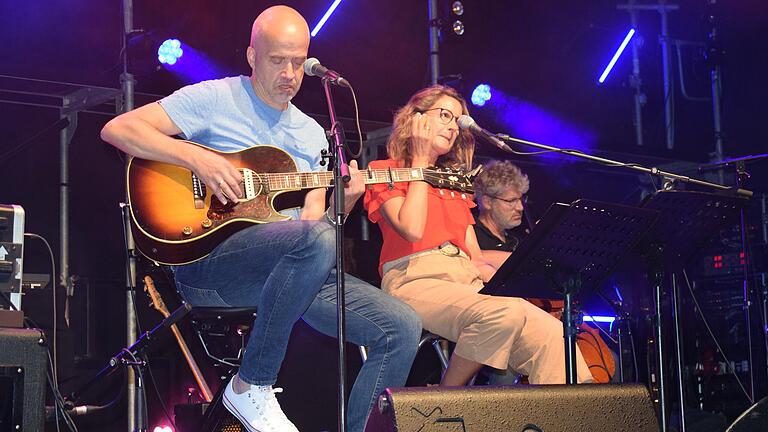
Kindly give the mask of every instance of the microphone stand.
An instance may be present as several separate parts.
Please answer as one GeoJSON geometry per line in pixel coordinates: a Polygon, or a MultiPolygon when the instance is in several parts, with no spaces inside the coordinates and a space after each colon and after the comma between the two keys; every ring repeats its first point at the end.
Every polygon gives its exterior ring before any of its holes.
{"type": "Polygon", "coordinates": [[[351,178],[345,156],[345,152],[338,120],[336,114],[331,91],[331,80],[327,77],[322,77],[322,83],[328,107],[331,126],[329,135],[333,138],[332,145],[333,160],[334,210],[334,224],[336,235],[336,277],[337,311],[338,367],[339,380],[338,387],[338,432],[346,432],[346,388],[345,320],[345,303],[344,242],[344,186],[351,178]]]}

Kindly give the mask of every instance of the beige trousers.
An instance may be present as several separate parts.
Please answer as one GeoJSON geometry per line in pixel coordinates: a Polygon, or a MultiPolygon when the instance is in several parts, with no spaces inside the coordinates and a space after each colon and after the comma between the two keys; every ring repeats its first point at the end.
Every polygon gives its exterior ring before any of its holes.
{"type": "MultiPolygon", "coordinates": [[[[478,294],[483,285],[479,272],[469,259],[462,255],[448,256],[438,252],[423,254],[399,260],[388,266],[382,281],[383,290],[408,304],[420,315],[425,329],[456,343],[455,353],[464,358],[499,369],[511,368],[528,376],[530,384],[561,384],[565,382],[564,340],[561,322],[546,312],[521,298],[493,296],[478,294]]],[[[579,382],[589,382],[593,379],[581,353],[577,348],[577,376],[579,382]]]]}

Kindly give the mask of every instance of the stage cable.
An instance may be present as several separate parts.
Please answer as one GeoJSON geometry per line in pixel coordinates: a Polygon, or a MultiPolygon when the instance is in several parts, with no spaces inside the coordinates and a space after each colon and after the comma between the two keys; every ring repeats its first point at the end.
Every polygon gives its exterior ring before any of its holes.
{"type": "Polygon", "coordinates": [[[735,368],[731,368],[731,362],[727,357],[725,352],[722,348],[711,328],[700,306],[694,293],[686,270],[683,270],[683,275],[690,295],[696,309],[706,329],[726,364],[729,371],[735,379],[750,405],[755,404],[744,386],[740,378],[736,373],[735,368]]]}
{"type": "MultiPolygon", "coordinates": [[[[49,254],[51,269],[50,279],[52,294],[53,321],[52,338],[53,353],[46,347],[49,368],[46,372],[48,382],[54,396],[55,406],[56,424],[57,432],[59,429],[59,410],[61,414],[70,431],[77,432],[77,428],[70,416],[66,411],[63,398],[59,390],[58,381],[57,342],[57,316],[56,291],[57,284],[55,283],[56,271],[55,261],[52,249],[49,243],[43,236],[33,233],[24,233],[24,236],[40,240],[45,246],[49,254]]],[[[44,334],[38,325],[34,321],[29,318],[25,318],[33,328],[37,328],[41,333],[41,338],[44,339],[44,334]]]]}
{"type": "Polygon", "coordinates": [[[358,159],[363,154],[364,148],[364,143],[361,131],[361,127],[359,115],[359,107],[354,89],[350,84],[349,88],[353,99],[354,108],[355,112],[355,121],[358,134],[359,142],[359,148],[357,153],[353,153],[350,149],[345,140],[344,141],[344,145],[347,151],[350,155],[352,159],[358,159]]]}
{"type": "Polygon", "coordinates": [[[48,358],[49,369],[46,374],[49,385],[53,389],[54,403],[54,413],[57,432],[60,430],[59,425],[60,422],[59,417],[59,411],[61,415],[70,432],[78,432],[78,428],[71,417],[66,408],[66,403],[61,394],[58,388],[58,385],[52,377],[51,372],[53,365],[50,350],[46,350],[48,358]]]}
{"type": "Polygon", "coordinates": [[[67,117],[63,117],[45,127],[44,128],[16,146],[0,154],[0,162],[4,161],[10,158],[26,148],[29,145],[33,143],[47,133],[55,130],[57,131],[65,128],[69,126],[69,120],[67,117]]]}
{"type": "Polygon", "coordinates": [[[33,233],[24,233],[25,238],[26,237],[37,239],[44,243],[49,254],[51,269],[50,279],[52,295],[53,321],[52,337],[53,343],[53,359],[52,363],[53,367],[53,379],[58,388],[57,335],[57,315],[56,292],[56,288],[58,285],[55,280],[56,272],[55,262],[52,249],[48,241],[40,235],[33,233]]]}

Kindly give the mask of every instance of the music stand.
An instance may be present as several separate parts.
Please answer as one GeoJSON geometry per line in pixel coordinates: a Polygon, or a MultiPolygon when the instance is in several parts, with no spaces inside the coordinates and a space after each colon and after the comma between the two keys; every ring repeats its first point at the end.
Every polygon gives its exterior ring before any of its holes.
{"type": "Polygon", "coordinates": [[[663,260],[667,268],[681,270],[712,235],[722,229],[728,220],[737,216],[740,206],[746,204],[746,198],[730,194],[689,191],[660,191],[644,199],[641,208],[658,211],[660,215],[658,222],[643,240],[643,244],[659,244],[664,246],[663,255],[663,260]]]}
{"type": "Polygon", "coordinates": [[[574,322],[573,297],[580,289],[594,290],[608,277],[624,256],[631,250],[654,223],[657,216],[657,211],[590,200],[578,200],[570,204],[557,203],[552,205],[533,229],[480,292],[484,294],[520,297],[541,297],[541,287],[554,284],[555,290],[561,292],[564,300],[563,321],[565,352],[566,384],[576,384],[576,326],[574,322]]]}
{"type": "Polygon", "coordinates": [[[662,280],[666,279],[665,273],[671,275],[673,320],[675,328],[673,341],[676,350],[678,383],[681,419],[685,418],[683,395],[681,337],[679,315],[679,299],[675,276],[696,254],[713,234],[719,232],[729,220],[737,216],[740,206],[746,202],[746,198],[730,191],[711,193],[692,191],[660,191],[644,199],[641,208],[657,211],[659,215],[658,221],[641,242],[641,250],[649,254],[656,268],[656,281],[654,281],[654,299],[656,314],[654,321],[658,367],[659,397],[661,424],[666,424],[666,381],[663,364],[662,301],[662,280]]]}

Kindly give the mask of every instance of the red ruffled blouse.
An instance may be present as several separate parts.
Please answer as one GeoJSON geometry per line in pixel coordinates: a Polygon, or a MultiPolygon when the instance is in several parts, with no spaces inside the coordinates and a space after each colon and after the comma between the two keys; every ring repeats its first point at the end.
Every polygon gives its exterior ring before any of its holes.
{"type": "MultiPolygon", "coordinates": [[[[446,242],[451,242],[471,256],[466,245],[466,233],[468,226],[474,224],[474,219],[469,209],[476,206],[470,194],[429,186],[427,222],[425,233],[419,242],[411,242],[401,237],[382,215],[380,209],[384,202],[394,197],[405,197],[410,183],[404,182],[397,182],[391,190],[389,184],[380,184],[368,185],[364,197],[364,206],[368,213],[368,217],[370,221],[379,225],[383,236],[383,244],[379,264],[379,273],[383,264],[411,254],[436,247],[446,242]]],[[[404,164],[393,159],[372,161],[369,165],[370,169],[404,168],[404,164]]]]}

